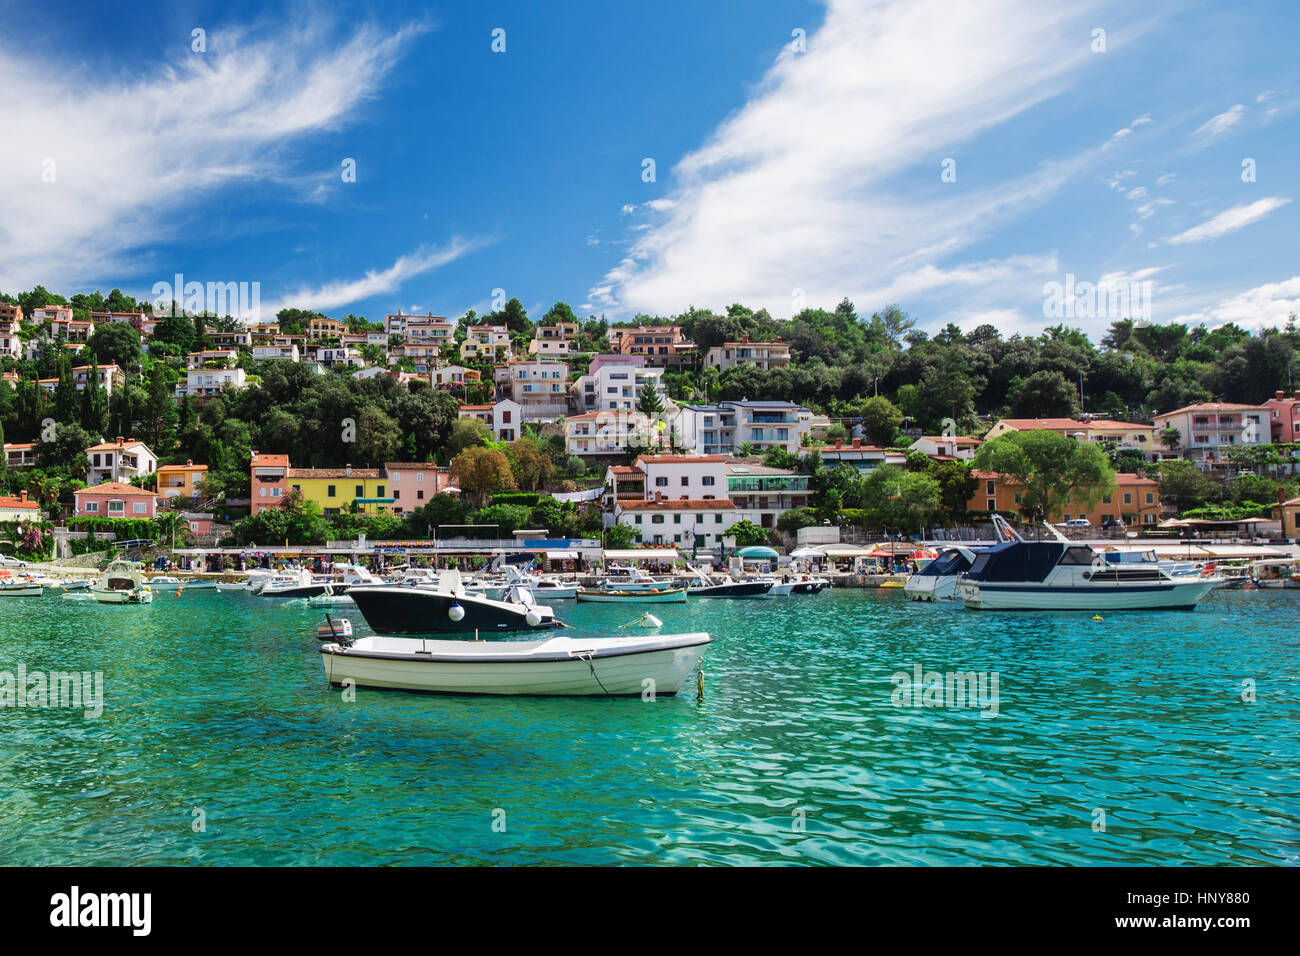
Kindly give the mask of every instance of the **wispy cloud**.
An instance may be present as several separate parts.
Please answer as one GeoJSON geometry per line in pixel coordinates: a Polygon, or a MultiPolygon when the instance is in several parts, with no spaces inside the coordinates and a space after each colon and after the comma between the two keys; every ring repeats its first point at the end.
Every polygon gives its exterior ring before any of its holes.
{"type": "Polygon", "coordinates": [[[285,295],[266,314],[273,315],[284,307],[323,310],[348,305],[372,296],[397,290],[405,280],[437,269],[489,244],[489,239],[464,239],[457,237],[443,248],[423,247],[399,258],[387,269],[367,271],[361,278],[336,280],[314,287],[301,287],[285,295]]]}
{"type": "Polygon", "coordinates": [[[1193,132],[1193,139],[1205,143],[1221,135],[1242,121],[1248,108],[1241,104],[1236,104],[1226,111],[1213,117],[1193,132]]]}
{"type": "Polygon", "coordinates": [[[1273,211],[1290,202],[1290,198],[1276,197],[1268,197],[1246,205],[1237,206],[1227,209],[1201,224],[1167,239],[1170,244],[1182,244],[1199,242],[1218,238],[1241,229],[1263,218],[1273,211]]]}
{"type": "Polygon", "coordinates": [[[1191,324],[1200,323],[1215,325],[1231,322],[1247,327],[1273,326],[1279,327],[1285,324],[1289,316],[1300,314],[1300,275],[1278,282],[1264,284],[1224,299],[1210,307],[1175,317],[1173,321],[1191,324]]]}
{"type": "MultiPolygon", "coordinates": [[[[671,208],[656,214],[629,254],[590,289],[588,302],[618,313],[676,311],[691,303],[716,307],[738,300],[787,316],[795,289],[811,304],[828,305],[849,294],[861,308],[884,305],[878,297],[927,288],[959,289],[973,304],[982,278],[993,284],[1037,278],[1051,256],[1039,251],[971,263],[945,262],[1012,218],[1046,201],[1114,147],[1107,142],[1081,155],[1012,172],[1003,182],[963,178],[962,145],[1060,93],[1090,59],[1088,19],[1095,11],[1088,3],[1069,12],[1029,0],[997,0],[977,7],[934,0],[829,0],[824,26],[809,39],[806,54],[783,49],[748,104],[722,124],[702,146],[684,157],[672,171],[671,208]],[[957,182],[941,183],[941,160],[955,157],[957,182]],[[917,170],[925,171],[929,185],[914,185],[917,170]],[[900,277],[895,263],[910,267],[900,277]]],[[[1042,278],[1025,286],[1036,294],[1042,278]]]]}
{"type": "Polygon", "coordinates": [[[323,180],[291,169],[282,149],[315,132],[339,129],[377,91],[412,38],[428,29],[421,23],[388,32],[372,25],[353,28],[342,35],[321,17],[271,29],[209,33],[207,53],[189,52],[167,63],[142,62],[138,81],[107,80],[95,65],[63,61],[52,71],[47,61],[0,41],[0,118],[7,140],[0,162],[0,288],[26,288],[35,283],[67,287],[107,278],[117,281],[141,274],[150,246],[191,230],[198,217],[184,212],[199,209],[221,188],[235,183],[266,182],[299,199],[311,199],[323,180]]]}

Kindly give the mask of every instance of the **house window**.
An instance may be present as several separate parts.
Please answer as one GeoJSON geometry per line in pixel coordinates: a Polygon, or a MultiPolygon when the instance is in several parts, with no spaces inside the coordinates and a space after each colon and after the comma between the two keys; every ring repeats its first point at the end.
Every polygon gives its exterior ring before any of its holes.
{"type": "Polygon", "coordinates": [[[636,515],[634,519],[635,523],[638,524],[642,524],[642,516],[640,515],[636,515]]]}
{"type": "Polygon", "coordinates": [[[1146,492],[1145,498],[1146,504],[1150,505],[1154,504],[1154,494],[1150,492],[1146,492]]]}
{"type": "Polygon", "coordinates": [[[137,502],[133,502],[133,512],[137,514],[143,514],[147,513],[147,503],[142,501],[137,502]]]}
{"type": "Polygon", "coordinates": [[[1132,493],[1126,492],[1124,495],[1124,504],[1129,505],[1133,504],[1132,493]]]}
{"type": "Polygon", "coordinates": [[[424,500],[424,490],[417,490],[417,500],[424,500]]]}
{"type": "Polygon", "coordinates": [[[995,495],[995,482],[992,480],[988,480],[986,483],[986,495],[995,495]]]}
{"type": "Polygon", "coordinates": [[[417,483],[422,483],[424,475],[423,472],[417,472],[417,476],[416,479],[417,483]]]}
{"type": "Polygon", "coordinates": [[[120,500],[110,500],[108,503],[108,514],[123,514],[125,511],[124,502],[120,500]]]}
{"type": "Polygon", "coordinates": [[[992,512],[997,510],[997,503],[995,498],[988,498],[986,501],[986,511],[992,512]]]}
{"type": "Polygon", "coordinates": [[[392,479],[395,483],[400,482],[401,471],[393,473],[392,479]]]}
{"type": "Polygon", "coordinates": [[[400,499],[400,490],[395,489],[393,495],[395,501],[400,499]]]}
{"type": "Polygon", "coordinates": [[[655,478],[655,483],[657,487],[666,487],[668,482],[667,477],[661,476],[655,478]]]}
{"type": "Polygon", "coordinates": [[[709,487],[715,485],[715,480],[714,476],[703,476],[702,481],[703,486],[709,487]]]}
{"type": "Polygon", "coordinates": [[[380,498],[385,497],[385,486],[381,484],[377,486],[377,492],[376,497],[380,498]]]}
{"type": "Polygon", "coordinates": [[[651,523],[660,524],[664,523],[664,516],[661,514],[657,514],[651,516],[651,523]]]}
{"type": "Polygon", "coordinates": [[[715,515],[715,524],[719,524],[723,523],[723,516],[720,512],[715,515]]]}
{"type": "Polygon", "coordinates": [[[681,520],[682,516],[679,514],[674,514],[674,524],[681,524],[681,520]]]}
{"type": "Polygon", "coordinates": [[[359,498],[365,497],[364,489],[364,485],[356,485],[354,497],[359,498]]]}
{"type": "Polygon", "coordinates": [[[271,497],[277,497],[281,496],[282,489],[275,487],[271,489],[271,497]]]}
{"type": "Polygon", "coordinates": [[[686,488],[689,484],[689,480],[688,476],[681,476],[681,486],[686,488]]]}
{"type": "Polygon", "coordinates": [[[99,502],[95,501],[89,501],[84,503],[83,510],[87,513],[99,513],[99,502]]]}
{"type": "Polygon", "coordinates": [[[336,485],[327,485],[327,497],[332,498],[336,497],[336,485]]]}

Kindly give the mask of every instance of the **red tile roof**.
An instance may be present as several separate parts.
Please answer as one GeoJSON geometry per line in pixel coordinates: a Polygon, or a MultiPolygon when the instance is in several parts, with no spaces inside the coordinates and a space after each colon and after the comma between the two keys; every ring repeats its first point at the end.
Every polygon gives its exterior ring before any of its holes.
{"type": "Polygon", "coordinates": [[[156,493],[120,482],[112,481],[81,489],[73,493],[77,496],[84,494],[114,494],[130,496],[160,497],[156,493]]]}
{"type": "Polygon", "coordinates": [[[1149,429],[1153,426],[1103,419],[1095,419],[1087,421],[1065,418],[1016,419],[1008,418],[998,422],[1018,430],[1058,430],[1075,429],[1079,430],[1096,429],[1112,430],[1116,429],[1137,430],[1149,429]]]}
{"type": "Polygon", "coordinates": [[[697,463],[726,462],[727,456],[723,455],[641,455],[635,460],[639,463],[645,462],[650,463],[662,463],[666,464],[677,463],[697,463]]]}
{"type": "Polygon", "coordinates": [[[649,511],[657,510],[674,511],[709,510],[735,510],[737,506],[728,498],[720,499],[701,499],[627,500],[617,502],[617,508],[624,510],[649,511]]]}
{"type": "Polygon", "coordinates": [[[1258,411],[1266,411],[1267,407],[1263,405],[1212,402],[1214,403],[1197,403],[1179,408],[1169,412],[1160,413],[1155,417],[1162,418],[1186,412],[1258,411]]]}

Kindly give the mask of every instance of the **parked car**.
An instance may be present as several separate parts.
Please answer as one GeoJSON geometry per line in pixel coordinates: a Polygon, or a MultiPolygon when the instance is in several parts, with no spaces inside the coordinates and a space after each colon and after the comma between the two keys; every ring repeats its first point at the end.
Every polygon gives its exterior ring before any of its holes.
{"type": "Polygon", "coordinates": [[[1062,523],[1062,526],[1067,527],[1091,527],[1091,523],[1089,519],[1085,518],[1076,518],[1062,523]]]}
{"type": "Polygon", "coordinates": [[[26,567],[26,562],[20,560],[7,555],[0,554],[0,566],[21,567],[26,567]]]}

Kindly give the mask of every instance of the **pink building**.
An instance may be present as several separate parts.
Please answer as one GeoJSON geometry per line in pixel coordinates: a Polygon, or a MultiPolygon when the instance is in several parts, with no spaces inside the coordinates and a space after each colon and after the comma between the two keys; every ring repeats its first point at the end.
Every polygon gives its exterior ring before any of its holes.
{"type": "Polygon", "coordinates": [[[158,495],[151,491],[119,482],[109,482],[85,488],[74,493],[76,515],[115,518],[155,518],[158,495]]]}
{"type": "Polygon", "coordinates": [[[254,449],[251,458],[251,503],[250,514],[255,515],[265,509],[278,507],[283,497],[288,494],[288,483],[289,459],[287,455],[260,454],[254,449]]]}
{"type": "Polygon", "coordinates": [[[1277,390],[1274,398],[1264,403],[1264,407],[1269,408],[1270,432],[1270,439],[1272,443],[1300,441],[1300,390],[1294,391],[1291,397],[1287,397],[1285,391],[1277,390]]]}
{"type": "Polygon", "coordinates": [[[384,464],[384,472],[388,478],[388,491],[393,500],[392,507],[393,514],[401,514],[421,507],[437,494],[451,486],[451,479],[446,468],[440,468],[433,463],[407,463],[389,462],[384,464]]]}

